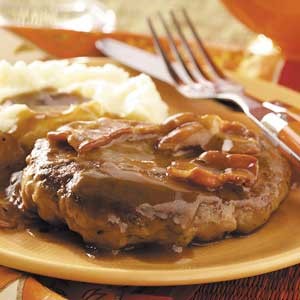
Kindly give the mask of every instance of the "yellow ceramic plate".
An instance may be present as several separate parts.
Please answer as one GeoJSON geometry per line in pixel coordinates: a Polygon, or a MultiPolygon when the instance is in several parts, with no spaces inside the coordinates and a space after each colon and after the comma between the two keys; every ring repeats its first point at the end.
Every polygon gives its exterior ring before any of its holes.
{"type": "MultiPolygon", "coordinates": [[[[0,264],[17,269],[53,277],[97,283],[128,285],[174,285],[203,283],[221,281],[255,275],[283,268],[300,262],[300,188],[295,187],[291,192],[289,196],[271,218],[269,222],[259,230],[249,236],[229,239],[199,247],[193,247],[188,249],[181,254],[165,253],[155,250],[141,252],[135,251],[115,256],[109,255],[99,255],[95,259],[88,257],[82,245],[72,238],[62,235],[45,233],[35,236],[27,232],[0,231],[0,264]]],[[[191,110],[206,113],[212,112],[221,114],[224,118],[246,120],[242,114],[231,114],[219,104],[202,101],[200,102],[187,100],[176,93],[174,89],[162,83],[156,83],[162,96],[172,107],[172,112],[183,110],[187,111],[191,110]]],[[[300,95],[292,91],[274,84],[246,79],[233,75],[238,80],[244,84],[254,95],[261,96],[271,99],[280,99],[290,103],[299,103],[300,95]]],[[[108,61],[105,59],[92,59],[88,63],[101,64],[108,61]]]]}

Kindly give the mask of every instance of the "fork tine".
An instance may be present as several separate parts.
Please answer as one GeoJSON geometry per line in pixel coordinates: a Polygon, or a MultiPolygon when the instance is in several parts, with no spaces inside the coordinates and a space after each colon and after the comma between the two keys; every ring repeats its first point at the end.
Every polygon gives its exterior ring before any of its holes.
{"type": "Polygon", "coordinates": [[[148,25],[153,37],[154,44],[157,50],[162,58],[164,62],[168,72],[172,79],[173,79],[174,83],[175,84],[179,85],[184,84],[183,80],[182,80],[173,67],[170,60],[167,55],[160,41],[155,29],[154,28],[152,21],[150,17],[148,17],[147,20],[148,25]]]}
{"type": "Polygon", "coordinates": [[[169,29],[167,24],[165,20],[160,12],[158,12],[158,16],[165,30],[168,42],[171,49],[176,59],[176,62],[180,63],[183,69],[191,80],[195,82],[197,82],[197,80],[193,74],[191,72],[184,61],[184,60],[177,47],[175,41],[171,32],[169,29]]]}
{"type": "Polygon", "coordinates": [[[189,56],[190,60],[194,67],[198,72],[198,75],[203,79],[209,81],[210,79],[207,75],[204,69],[200,65],[197,60],[183,32],[175,15],[173,11],[170,11],[170,14],[176,29],[181,41],[189,56]]]}
{"type": "Polygon", "coordinates": [[[217,79],[226,79],[226,77],[223,72],[219,69],[212,59],[210,55],[208,53],[205,47],[190,18],[187,13],[186,9],[182,8],[182,12],[189,27],[197,43],[197,45],[199,49],[202,54],[205,61],[210,71],[214,76],[217,79]]]}

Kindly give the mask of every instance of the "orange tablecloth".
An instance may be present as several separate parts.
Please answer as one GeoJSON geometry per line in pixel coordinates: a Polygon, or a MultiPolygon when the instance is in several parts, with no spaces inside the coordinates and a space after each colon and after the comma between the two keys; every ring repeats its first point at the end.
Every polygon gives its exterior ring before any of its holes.
{"type": "MultiPolygon", "coordinates": [[[[80,299],[84,300],[109,299],[138,300],[142,299],[149,300],[212,299],[300,299],[300,267],[296,266],[268,274],[234,281],[195,286],[175,287],[116,287],[84,284],[40,277],[19,272],[0,266],[0,300],[10,300],[21,299],[25,300],[46,299],[80,299]]],[[[94,47],[95,40],[102,37],[102,33],[84,33],[68,31],[48,30],[34,30],[22,28],[11,28],[10,31],[1,29],[2,45],[9,45],[3,40],[4,36],[10,41],[13,53],[9,56],[10,60],[23,59],[27,60],[53,58],[66,58],[80,56],[97,56],[101,54],[94,47]]],[[[271,80],[280,57],[278,54],[267,57],[260,57],[254,56],[242,50],[233,50],[223,49],[217,46],[213,46],[209,49],[221,67],[246,73],[254,77],[259,77],[271,80]]],[[[147,36],[124,33],[116,33],[114,37],[148,50],[153,51],[151,40],[147,36]]]]}

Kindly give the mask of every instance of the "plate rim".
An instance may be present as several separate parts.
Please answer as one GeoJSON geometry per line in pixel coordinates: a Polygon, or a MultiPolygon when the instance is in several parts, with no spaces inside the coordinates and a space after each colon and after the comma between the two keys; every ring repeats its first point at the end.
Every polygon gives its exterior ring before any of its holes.
{"type": "Polygon", "coordinates": [[[284,254],[278,254],[254,260],[236,264],[234,269],[231,269],[229,273],[224,277],[224,272],[219,274],[217,269],[224,269],[224,266],[189,269],[188,272],[186,269],[164,270],[131,270],[102,267],[87,267],[64,265],[61,267],[59,263],[45,261],[41,259],[32,258],[21,254],[16,254],[9,252],[5,252],[0,249],[0,263],[8,267],[27,272],[60,279],[99,284],[124,285],[134,286],[138,285],[145,286],[159,286],[182,285],[186,285],[210,283],[240,279],[260,275],[292,266],[300,262],[300,246],[284,254]],[[201,272],[205,273],[207,269],[209,276],[202,276],[201,272]],[[134,277],[127,275],[132,275],[132,271],[138,275],[134,277]],[[27,267],[30,261],[29,267],[23,268],[24,261],[27,267]],[[43,269],[40,269],[40,264],[43,264],[43,269]],[[69,276],[71,270],[72,272],[72,277],[69,276]],[[88,268],[89,272],[79,272],[86,271],[88,268]]]}
{"type": "MultiPolygon", "coordinates": [[[[300,246],[289,251],[245,262],[241,262],[233,265],[235,269],[231,269],[225,276],[224,272],[218,273],[218,269],[224,269],[224,267],[209,267],[190,269],[189,270],[183,269],[158,270],[154,269],[148,270],[134,270],[137,276],[129,276],[133,271],[119,268],[98,267],[61,265],[59,263],[46,261],[38,258],[30,257],[22,254],[4,250],[0,248],[0,264],[12,268],[41,275],[69,280],[101,284],[124,285],[160,286],[179,285],[186,285],[208,283],[239,279],[259,275],[292,266],[300,262],[300,246]],[[205,270],[209,270],[208,275],[206,274],[205,270]],[[81,272],[86,270],[90,272],[81,272]],[[72,276],[68,275],[72,272],[72,276]]],[[[268,88],[276,87],[277,91],[287,95],[287,102],[291,102],[300,97],[299,93],[273,83],[258,79],[252,79],[246,78],[231,72],[231,76],[249,86],[253,83],[257,83],[270,86],[268,88]]],[[[101,57],[99,58],[79,58],[70,60],[84,62],[84,60],[91,62],[114,62],[101,57]]]]}

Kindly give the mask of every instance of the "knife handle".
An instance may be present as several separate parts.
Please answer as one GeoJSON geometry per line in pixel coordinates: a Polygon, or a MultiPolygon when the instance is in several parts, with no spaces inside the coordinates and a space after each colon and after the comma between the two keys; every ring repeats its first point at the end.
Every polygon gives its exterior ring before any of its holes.
{"type": "Polygon", "coordinates": [[[261,122],[264,126],[266,128],[279,139],[282,144],[285,144],[280,147],[283,153],[292,163],[298,167],[300,167],[300,134],[295,131],[289,124],[289,123],[281,118],[277,115],[273,113],[269,113],[262,118],[261,122]]]}
{"type": "Polygon", "coordinates": [[[293,129],[288,125],[286,125],[278,134],[279,139],[282,141],[291,149],[297,154],[300,156],[300,135],[293,129]]]}

